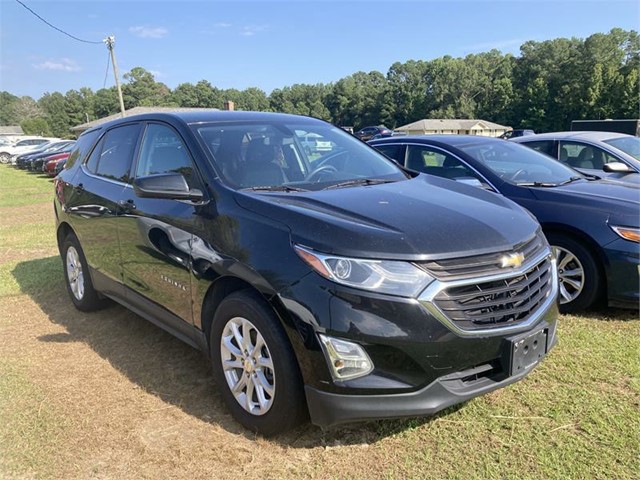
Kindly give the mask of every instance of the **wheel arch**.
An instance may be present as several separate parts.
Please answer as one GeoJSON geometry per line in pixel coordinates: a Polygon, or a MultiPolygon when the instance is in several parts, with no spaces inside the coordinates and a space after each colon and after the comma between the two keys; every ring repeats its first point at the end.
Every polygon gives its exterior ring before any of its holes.
{"type": "Polygon", "coordinates": [[[592,237],[580,230],[563,224],[549,223],[545,223],[541,225],[545,235],[552,234],[568,236],[574,240],[579,241],[592,255],[596,262],[602,281],[600,295],[608,291],[608,263],[602,249],[592,237]]]}
{"type": "Polygon", "coordinates": [[[75,232],[69,223],[63,221],[59,225],[56,232],[57,243],[59,251],[61,251],[62,244],[65,238],[71,233],[75,235],[75,232]]]}

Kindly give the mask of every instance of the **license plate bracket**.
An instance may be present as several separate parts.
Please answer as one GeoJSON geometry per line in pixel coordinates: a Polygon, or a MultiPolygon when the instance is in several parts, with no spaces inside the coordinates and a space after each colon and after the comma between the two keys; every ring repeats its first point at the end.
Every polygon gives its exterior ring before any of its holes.
{"type": "Polygon", "coordinates": [[[534,332],[530,332],[506,339],[507,341],[506,349],[509,368],[509,376],[517,375],[529,370],[534,365],[538,363],[547,353],[547,340],[548,334],[547,329],[541,329],[534,332]]]}

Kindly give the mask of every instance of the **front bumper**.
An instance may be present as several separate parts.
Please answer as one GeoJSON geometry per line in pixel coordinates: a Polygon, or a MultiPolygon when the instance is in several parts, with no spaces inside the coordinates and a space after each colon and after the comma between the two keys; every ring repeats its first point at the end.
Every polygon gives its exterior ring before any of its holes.
{"type": "MultiPolygon", "coordinates": [[[[481,395],[517,382],[527,375],[536,367],[536,363],[515,375],[509,375],[503,372],[491,373],[488,366],[480,366],[446,375],[437,379],[425,387],[416,391],[402,393],[365,395],[341,394],[323,391],[309,386],[305,386],[306,397],[312,423],[324,428],[346,423],[376,419],[384,419],[432,415],[450,406],[461,403],[481,395]]],[[[557,343],[555,324],[549,325],[545,323],[539,327],[547,330],[547,354],[557,343]]]]}
{"type": "Polygon", "coordinates": [[[607,261],[607,274],[608,302],[610,306],[626,308],[638,309],[640,305],[640,244],[621,239],[618,239],[604,247],[604,251],[607,261]]]}

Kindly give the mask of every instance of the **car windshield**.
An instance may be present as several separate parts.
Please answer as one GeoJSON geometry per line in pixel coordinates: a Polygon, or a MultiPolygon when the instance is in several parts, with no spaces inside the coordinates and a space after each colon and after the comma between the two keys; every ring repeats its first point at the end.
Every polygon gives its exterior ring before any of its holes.
{"type": "Polygon", "coordinates": [[[509,142],[486,142],[462,145],[457,147],[484,165],[493,172],[507,182],[520,185],[528,185],[553,186],[566,183],[583,177],[580,173],[566,166],[546,155],[518,144],[509,142]]]}
{"type": "Polygon", "coordinates": [[[607,140],[604,140],[604,142],[630,155],[639,160],[640,160],[640,139],[636,137],[628,136],[630,137],[620,137],[607,140]]]}
{"type": "Polygon", "coordinates": [[[325,123],[302,123],[298,124],[275,120],[271,122],[199,124],[193,126],[212,154],[216,168],[225,183],[233,188],[257,190],[290,192],[352,186],[405,180],[410,177],[391,161],[341,129],[325,123]]]}

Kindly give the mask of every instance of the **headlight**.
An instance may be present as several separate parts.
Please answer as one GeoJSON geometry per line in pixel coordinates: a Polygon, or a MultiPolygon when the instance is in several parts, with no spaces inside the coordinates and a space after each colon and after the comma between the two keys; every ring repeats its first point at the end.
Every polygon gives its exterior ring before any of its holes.
{"type": "Polygon", "coordinates": [[[615,232],[621,237],[626,240],[632,241],[633,242],[640,243],[640,229],[638,228],[627,227],[617,226],[611,226],[614,232],[615,232]]]}
{"type": "Polygon", "coordinates": [[[423,270],[408,262],[398,261],[358,259],[321,254],[307,248],[296,245],[294,247],[298,255],[319,274],[337,283],[353,287],[376,292],[407,297],[416,297],[434,279],[423,270]]]}

